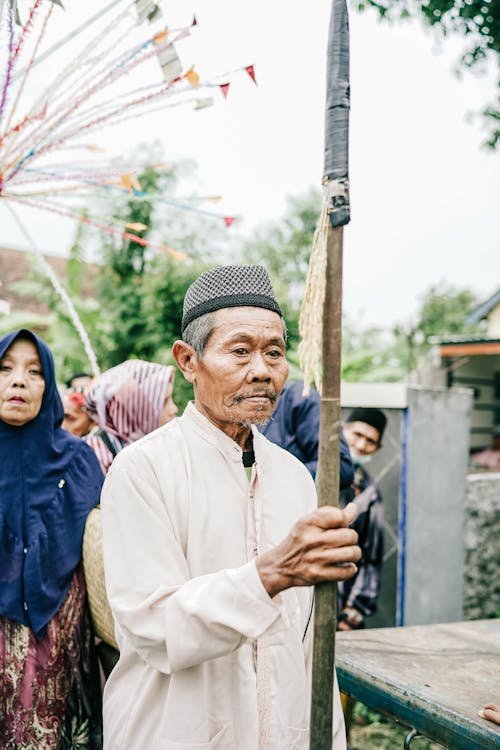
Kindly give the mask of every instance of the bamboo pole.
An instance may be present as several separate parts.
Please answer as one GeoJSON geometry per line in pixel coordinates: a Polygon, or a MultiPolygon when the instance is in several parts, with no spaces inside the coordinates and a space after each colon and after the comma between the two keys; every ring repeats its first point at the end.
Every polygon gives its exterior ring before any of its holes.
{"type": "MultiPolygon", "coordinates": [[[[323,318],[323,370],[317,486],[318,506],[339,506],[340,448],[340,411],[342,284],[343,227],[328,226],[327,243],[326,285],[323,318]]],[[[337,624],[337,583],[320,583],[315,588],[315,616],[310,739],[310,750],[332,750],[333,697],[335,652],[335,635],[337,624]]]]}

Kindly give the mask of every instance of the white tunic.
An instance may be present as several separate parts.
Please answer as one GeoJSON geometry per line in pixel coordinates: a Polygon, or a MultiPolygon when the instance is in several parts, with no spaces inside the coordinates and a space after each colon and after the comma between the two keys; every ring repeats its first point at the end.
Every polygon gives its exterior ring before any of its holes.
{"type": "MultiPolygon", "coordinates": [[[[120,452],[107,475],[102,497],[104,556],[107,588],[121,657],[107,682],[104,695],[104,750],[308,750],[312,587],[289,589],[271,599],[261,583],[254,557],[281,542],[297,519],[317,506],[315,488],[309,472],[293,457],[253,429],[256,462],[250,483],[243,466],[241,448],[189,404],[183,415],[120,452]]],[[[345,728],[336,682],[333,750],[345,750],[345,728]]]]}

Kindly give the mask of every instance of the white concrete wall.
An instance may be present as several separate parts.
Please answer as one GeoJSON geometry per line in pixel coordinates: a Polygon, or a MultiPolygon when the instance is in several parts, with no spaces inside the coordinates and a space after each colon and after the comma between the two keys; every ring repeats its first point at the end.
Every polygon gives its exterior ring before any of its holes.
{"type": "Polygon", "coordinates": [[[491,338],[500,338],[500,305],[498,305],[487,315],[487,335],[491,338]]]}

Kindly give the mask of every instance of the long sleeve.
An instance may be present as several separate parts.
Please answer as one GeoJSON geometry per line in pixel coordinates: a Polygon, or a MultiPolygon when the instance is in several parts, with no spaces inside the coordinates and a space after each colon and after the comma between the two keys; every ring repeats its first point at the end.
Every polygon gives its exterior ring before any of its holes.
{"type": "Polygon", "coordinates": [[[116,631],[118,644],[124,637],[145,661],[161,672],[169,674],[233,652],[248,639],[256,639],[276,624],[277,629],[283,627],[278,606],[268,595],[262,584],[254,562],[196,577],[191,577],[186,557],[168,507],[154,472],[145,473],[135,454],[115,463],[107,476],[102,497],[104,561],[108,596],[117,626],[116,631]]]}

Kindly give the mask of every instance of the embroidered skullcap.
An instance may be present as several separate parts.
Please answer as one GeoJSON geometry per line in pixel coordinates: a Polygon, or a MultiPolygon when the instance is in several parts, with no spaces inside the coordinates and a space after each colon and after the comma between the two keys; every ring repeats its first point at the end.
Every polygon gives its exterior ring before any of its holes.
{"type": "Polygon", "coordinates": [[[184,301],[182,325],[182,334],[190,322],[203,315],[227,307],[249,306],[263,308],[271,310],[282,316],[281,310],[275,297],[267,271],[262,265],[229,265],[214,268],[200,275],[187,290],[184,301]]]}
{"type": "Polygon", "coordinates": [[[387,423],[387,419],[384,413],[380,410],[375,408],[362,407],[358,407],[353,409],[346,420],[348,423],[357,421],[366,423],[376,429],[379,433],[379,440],[381,440],[387,423]]]}

